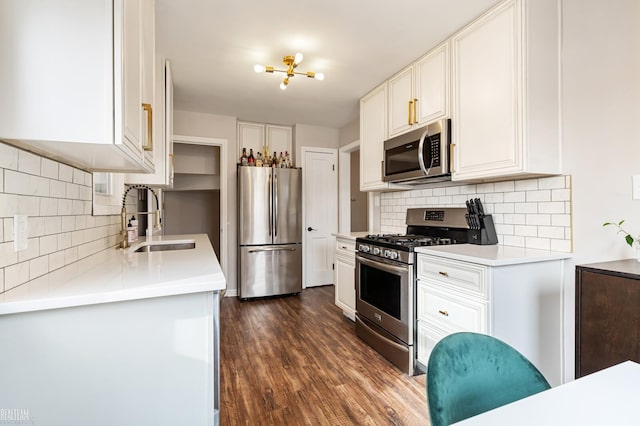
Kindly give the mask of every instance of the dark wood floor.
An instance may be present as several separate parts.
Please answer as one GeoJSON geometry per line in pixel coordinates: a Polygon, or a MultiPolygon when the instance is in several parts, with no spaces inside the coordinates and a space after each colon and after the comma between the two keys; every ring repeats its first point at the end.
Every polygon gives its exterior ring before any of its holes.
{"type": "Polygon", "coordinates": [[[376,352],[355,336],[354,326],[334,304],[333,285],[306,289],[298,296],[246,301],[242,302],[235,298],[223,298],[221,312],[221,425],[429,425],[423,376],[409,377],[397,370],[376,352]]]}

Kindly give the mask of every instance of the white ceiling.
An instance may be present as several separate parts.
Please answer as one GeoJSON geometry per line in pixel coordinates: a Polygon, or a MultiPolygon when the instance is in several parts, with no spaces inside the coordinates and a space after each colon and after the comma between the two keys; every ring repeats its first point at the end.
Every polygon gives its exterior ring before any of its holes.
{"type": "Polygon", "coordinates": [[[222,1],[202,0],[156,0],[157,52],[172,61],[176,109],[234,116],[244,120],[290,125],[300,123],[341,128],[358,117],[358,101],[361,96],[426,52],[494,4],[497,0],[322,0],[317,1],[249,0],[222,1]],[[257,63],[283,69],[282,57],[299,51],[305,56],[298,71],[323,72],[326,77],[323,82],[300,76],[293,78],[286,92],[278,89],[283,74],[255,74],[252,66],[257,63]]]}

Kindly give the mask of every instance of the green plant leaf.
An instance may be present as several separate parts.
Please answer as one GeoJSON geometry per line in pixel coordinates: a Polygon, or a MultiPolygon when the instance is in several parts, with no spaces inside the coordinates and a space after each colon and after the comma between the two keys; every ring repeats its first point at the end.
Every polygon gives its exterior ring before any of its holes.
{"type": "Polygon", "coordinates": [[[632,247],[633,246],[634,238],[630,235],[627,234],[625,237],[625,239],[628,245],[632,247]]]}
{"type": "Polygon", "coordinates": [[[620,227],[624,222],[625,220],[621,220],[618,224],[620,227]]]}
{"type": "Polygon", "coordinates": [[[610,225],[613,223],[608,222],[604,222],[602,226],[604,226],[602,227],[610,225]]]}

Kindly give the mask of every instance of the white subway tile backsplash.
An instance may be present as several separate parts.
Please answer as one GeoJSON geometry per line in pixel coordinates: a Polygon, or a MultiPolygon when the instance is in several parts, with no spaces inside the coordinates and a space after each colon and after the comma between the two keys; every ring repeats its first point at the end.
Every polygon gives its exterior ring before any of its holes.
{"type": "Polygon", "coordinates": [[[5,144],[0,142],[0,293],[79,259],[78,247],[82,247],[84,256],[116,244],[116,235],[119,230],[119,215],[92,217],[92,174],[5,144]],[[27,249],[17,253],[13,251],[13,217],[16,213],[28,216],[29,237],[27,249]],[[77,232],[76,241],[72,241],[72,232],[77,232]]]}
{"type": "Polygon", "coordinates": [[[36,175],[40,175],[41,171],[41,157],[27,151],[19,150],[18,155],[18,170],[22,172],[31,174],[36,175]]]}
{"type": "Polygon", "coordinates": [[[6,242],[0,244],[0,268],[17,263],[17,254],[18,253],[14,252],[13,242],[6,242]]]}
{"type": "Polygon", "coordinates": [[[5,291],[9,290],[15,287],[28,281],[29,279],[29,262],[22,262],[4,268],[5,284],[4,282],[5,291]]]}
{"type": "Polygon", "coordinates": [[[504,202],[510,202],[508,203],[519,202],[525,202],[526,200],[526,192],[522,191],[518,192],[506,192],[504,195],[504,202]]]}
{"type": "Polygon", "coordinates": [[[515,235],[518,235],[528,237],[537,237],[538,235],[538,227],[536,226],[524,225],[516,225],[514,231],[515,235]]]}
{"type": "Polygon", "coordinates": [[[571,217],[569,214],[565,214],[559,215],[555,214],[551,216],[551,225],[553,226],[570,227],[571,225],[571,217]]]}
{"type": "Polygon", "coordinates": [[[45,224],[44,217],[28,217],[28,234],[29,238],[41,236],[45,234],[45,224]]]}
{"type": "Polygon", "coordinates": [[[39,238],[29,238],[28,241],[27,249],[18,252],[18,262],[23,262],[34,258],[40,255],[39,246],[39,238]]]}
{"type": "Polygon", "coordinates": [[[40,212],[40,197],[19,195],[18,200],[17,214],[25,215],[30,216],[38,216],[40,212]]]}
{"type": "Polygon", "coordinates": [[[529,225],[538,225],[547,226],[551,225],[551,215],[547,214],[529,214],[527,215],[526,216],[526,224],[529,225]]]}
{"type": "Polygon", "coordinates": [[[525,247],[530,248],[546,250],[551,250],[551,240],[547,238],[529,237],[525,237],[525,247]]]}
{"type": "Polygon", "coordinates": [[[72,182],[73,178],[73,168],[64,164],[60,164],[59,167],[59,180],[67,182],[72,182]]]}
{"type": "Polygon", "coordinates": [[[46,158],[42,158],[41,169],[41,176],[53,179],[58,179],[58,175],[59,163],[55,161],[46,158]]]}
{"type": "Polygon", "coordinates": [[[484,184],[480,184],[476,185],[476,189],[477,193],[491,193],[495,192],[495,184],[493,183],[482,183],[484,184]]]}
{"type": "Polygon", "coordinates": [[[536,203],[515,203],[514,206],[514,212],[517,213],[522,213],[527,214],[538,213],[538,204],[536,203]]]}
{"type": "Polygon", "coordinates": [[[513,181],[506,181],[504,182],[498,182],[494,184],[494,190],[497,192],[513,192],[515,187],[515,185],[513,181]]]}
{"type": "Polygon", "coordinates": [[[565,208],[564,203],[550,202],[539,202],[538,205],[538,212],[541,213],[561,214],[565,213],[565,208]]]}
{"type": "Polygon", "coordinates": [[[40,216],[53,216],[57,215],[58,211],[58,200],[54,198],[41,198],[40,207],[40,216]]]}
{"type": "Polygon", "coordinates": [[[551,201],[551,191],[549,190],[539,190],[537,191],[528,191],[526,195],[526,201],[529,202],[538,202],[551,201]]]}
{"type": "Polygon", "coordinates": [[[570,189],[553,189],[552,192],[552,201],[570,201],[571,199],[571,193],[570,189]]]}
{"type": "Polygon", "coordinates": [[[11,194],[0,193],[0,217],[13,217],[13,215],[17,214],[17,195],[11,194]]]}
{"type": "Polygon", "coordinates": [[[31,280],[43,275],[49,272],[49,267],[48,256],[42,256],[29,261],[29,279],[31,280]]]}
{"type": "Polygon", "coordinates": [[[416,207],[443,207],[447,206],[464,207],[466,199],[479,197],[483,202],[486,212],[492,214],[500,244],[534,248],[568,251],[571,249],[571,180],[569,176],[553,176],[555,177],[445,187],[405,191],[401,197],[394,193],[381,193],[381,233],[403,233],[406,229],[405,221],[407,208],[416,207]]]}
{"type": "Polygon", "coordinates": [[[56,235],[48,235],[40,237],[40,255],[44,255],[52,253],[58,250],[57,242],[59,237],[56,235]]]}
{"type": "Polygon", "coordinates": [[[538,183],[538,188],[542,190],[543,189],[558,189],[565,188],[565,176],[555,176],[553,177],[539,178],[538,183]]]}
{"type": "Polygon", "coordinates": [[[4,169],[17,170],[18,164],[18,149],[14,147],[1,143],[0,144],[0,168],[4,169]]]}
{"type": "Polygon", "coordinates": [[[565,239],[565,234],[563,227],[543,226],[538,226],[538,236],[540,237],[556,239],[565,239]]]}
{"type": "Polygon", "coordinates": [[[52,271],[60,268],[64,266],[64,252],[62,251],[58,251],[49,255],[49,270],[52,271]]]}
{"type": "Polygon", "coordinates": [[[65,198],[66,194],[65,187],[66,184],[64,182],[56,180],[51,180],[49,181],[50,187],[50,194],[49,192],[50,197],[59,198],[65,198]]]}

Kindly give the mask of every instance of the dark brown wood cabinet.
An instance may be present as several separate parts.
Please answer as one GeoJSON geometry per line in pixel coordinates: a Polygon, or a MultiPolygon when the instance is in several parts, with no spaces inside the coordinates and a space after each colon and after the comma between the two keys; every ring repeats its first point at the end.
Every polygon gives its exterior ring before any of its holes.
{"type": "Polygon", "coordinates": [[[627,360],[640,361],[640,264],[634,259],[576,266],[575,373],[576,378],[595,372],[627,360]]]}

